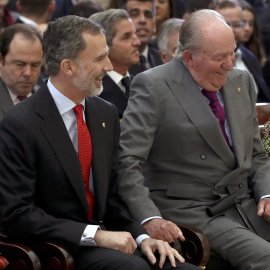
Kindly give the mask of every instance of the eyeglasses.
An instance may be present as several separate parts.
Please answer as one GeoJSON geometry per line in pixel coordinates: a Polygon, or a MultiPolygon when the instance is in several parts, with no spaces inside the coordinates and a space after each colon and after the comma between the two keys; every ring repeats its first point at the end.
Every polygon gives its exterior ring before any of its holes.
{"type": "Polygon", "coordinates": [[[241,21],[242,22],[237,22],[229,23],[227,22],[228,25],[233,28],[240,28],[244,26],[245,24],[245,23],[241,21]]]}

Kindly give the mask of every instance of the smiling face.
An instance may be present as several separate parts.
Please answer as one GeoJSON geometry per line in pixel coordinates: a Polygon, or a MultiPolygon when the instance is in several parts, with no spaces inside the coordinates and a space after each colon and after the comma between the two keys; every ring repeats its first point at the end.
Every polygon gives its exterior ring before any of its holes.
{"type": "Polygon", "coordinates": [[[108,57],[108,48],[106,44],[106,40],[104,34],[92,35],[84,32],[83,36],[86,42],[86,48],[81,52],[79,57],[75,74],[72,80],[75,87],[83,93],[83,97],[88,96],[95,96],[100,94],[102,90],[102,79],[106,74],[106,72],[112,70],[112,66],[110,61],[108,57]]]}
{"type": "Polygon", "coordinates": [[[123,19],[114,23],[112,29],[116,33],[112,41],[112,45],[109,48],[109,57],[111,62],[113,66],[113,70],[123,75],[124,76],[129,68],[139,62],[139,53],[138,49],[140,45],[140,42],[136,35],[134,26],[130,19],[123,19]]]}
{"type": "Polygon", "coordinates": [[[151,38],[155,29],[155,23],[152,3],[148,1],[144,2],[133,0],[131,0],[126,3],[126,9],[135,27],[137,36],[141,42],[141,45],[145,47],[147,45],[151,38]]]}
{"type": "Polygon", "coordinates": [[[14,37],[9,46],[9,50],[4,59],[0,55],[1,65],[0,63],[1,71],[1,76],[3,81],[9,90],[16,95],[20,95],[24,96],[29,94],[34,88],[37,82],[39,76],[43,58],[42,45],[39,39],[37,37],[34,41],[28,40],[21,34],[19,33],[14,35],[14,37]]]}
{"type": "Polygon", "coordinates": [[[233,63],[235,59],[234,51],[235,45],[234,36],[231,29],[222,21],[218,19],[206,26],[202,26],[202,42],[201,51],[195,54],[189,51],[184,51],[183,55],[186,65],[195,81],[202,87],[207,90],[212,91],[216,91],[220,89],[226,82],[227,72],[233,69],[233,63]]]}

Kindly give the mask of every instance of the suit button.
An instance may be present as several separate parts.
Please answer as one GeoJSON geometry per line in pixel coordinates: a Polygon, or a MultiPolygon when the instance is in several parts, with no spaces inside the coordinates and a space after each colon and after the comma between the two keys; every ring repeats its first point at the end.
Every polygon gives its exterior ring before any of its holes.
{"type": "Polygon", "coordinates": [[[217,190],[218,188],[218,186],[214,186],[214,190],[217,190]]]}
{"type": "Polygon", "coordinates": [[[205,160],[206,159],[206,155],[202,154],[201,157],[202,160],[205,160]]]}
{"type": "Polygon", "coordinates": [[[243,184],[241,182],[239,185],[239,188],[242,188],[243,186],[243,184]]]}

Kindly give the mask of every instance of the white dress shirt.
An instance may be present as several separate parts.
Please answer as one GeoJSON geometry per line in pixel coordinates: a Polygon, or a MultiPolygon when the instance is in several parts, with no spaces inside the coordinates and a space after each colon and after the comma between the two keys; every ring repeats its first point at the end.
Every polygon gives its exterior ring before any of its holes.
{"type": "MultiPolygon", "coordinates": [[[[56,89],[53,85],[49,79],[47,83],[48,88],[53,98],[65,125],[76,152],[78,153],[78,142],[77,123],[77,119],[73,109],[77,104],[72,101],[65,96],[56,89]]],[[[100,227],[97,225],[87,225],[83,233],[80,243],[81,246],[96,246],[94,239],[96,232],[100,227]]],[[[94,194],[92,167],[91,166],[90,172],[89,183],[89,187],[92,193],[94,194]]],[[[145,239],[150,237],[145,234],[136,237],[136,243],[140,246],[141,241],[145,239]]],[[[81,103],[85,109],[85,98],[81,103]]],[[[84,120],[85,118],[84,112],[83,114],[84,120]]]]}

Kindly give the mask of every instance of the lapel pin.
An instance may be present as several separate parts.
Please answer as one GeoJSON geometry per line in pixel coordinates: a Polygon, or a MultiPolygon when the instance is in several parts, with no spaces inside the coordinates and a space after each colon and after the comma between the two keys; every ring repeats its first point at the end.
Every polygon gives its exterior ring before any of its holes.
{"type": "Polygon", "coordinates": [[[102,127],[105,128],[105,123],[102,123],[102,127]]]}
{"type": "Polygon", "coordinates": [[[238,91],[239,94],[241,92],[241,88],[238,88],[237,92],[238,91]]]}

